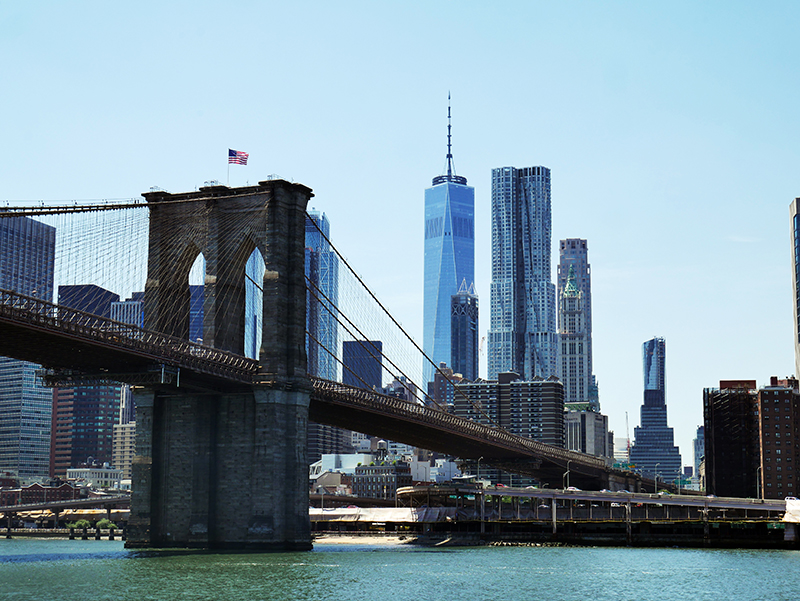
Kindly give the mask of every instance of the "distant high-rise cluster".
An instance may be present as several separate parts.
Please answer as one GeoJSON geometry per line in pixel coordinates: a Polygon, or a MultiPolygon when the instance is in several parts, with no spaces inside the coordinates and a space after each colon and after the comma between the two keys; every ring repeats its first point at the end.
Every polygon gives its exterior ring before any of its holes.
{"type": "MultiPolygon", "coordinates": [[[[551,275],[551,170],[545,166],[493,168],[491,188],[491,257],[490,326],[486,340],[479,337],[477,296],[474,290],[474,190],[467,186],[466,178],[454,174],[450,142],[450,117],[448,108],[448,149],[445,174],[433,179],[433,186],[425,191],[425,250],[423,344],[425,353],[440,370],[436,375],[431,364],[426,365],[424,376],[431,397],[458,406],[458,397],[478,392],[465,383],[479,381],[478,362],[486,341],[488,381],[497,383],[501,373],[515,373],[520,382],[546,382],[563,387],[565,406],[577,415],[569,416],[568,448],[603,456],[613,455],[612,438],[608,431],[608,417],[600,415],[597,388],[592,369],[591,282],[586,239],[562,240],[558,279],[558,296],[551,275]]],[[[559,445],[564,446],[565,419],[559,414],[559,445]]],[[[536,428],[525,434],[543,440],[547,436],[536,428]]],[[[519,410],[526,416],[530,403],[520,401],[519,410]]]]}
{"type": "MultiPolygon", "coordinates": [[[[56,388],[53,392],[50,475],[66,478],[68,468],[89,467],[93,464],[101,465],[113,462],[113,429],[120,416],[121,385],[107,385],[75,386],[68,388],[56,388]]],[[[58,305],[107,318],[111,317],[112,307],[118,306],[120,300],[117,294],[92,284],[58,286],[58,305]]]]}

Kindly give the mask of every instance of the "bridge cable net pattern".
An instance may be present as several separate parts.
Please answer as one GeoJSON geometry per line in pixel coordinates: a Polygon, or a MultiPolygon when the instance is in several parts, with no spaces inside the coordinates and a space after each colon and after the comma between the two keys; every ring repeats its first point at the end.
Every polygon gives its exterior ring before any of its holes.
{"type": "MultiPolygon", "coordinates": [[[[185,336],[175,336],[145,329],[145,288],[147,277],[150,224],[148,204],[140,199],[94,204],[68,202],[37,207],[6,207],[0,211],[0,233],[9,245],[19,245],[23,251],[14,256],[15,261],[4,261],[0,281],[2,303],[19,311],[24,305],[31,314],[31,318],[54,328],[66,328],[87,335],[92,328],[96,337],[104,332],[118,341],[167,360],[176,359],[203,372],[248,382],[257,368],[257,335],[260,331],[261,308],[256,279],[263,276],[263,260],[258,252],[251,252],[253,244],[241,246],[237,264],[221,266],[216,275],[221,281],[240,271],[234,301],[244,305],[246,323],[244,348],[238,353],[203,345],[205,262],[199,249],[206,234],[201,225],[191,233],[198,243],[167,259],[173,269],[184,272],[185,294],[177,296],[165,308],[165,313],[185,316],[185,336]],[[40,277],[30,277],[33,271],[40,277]]],[[[225,338],[225,328],[236,328],[234,324],[221,320],[223,332],[217,332],[218,338],[225,338]]],[[[211,210],[196,202],[199,212],[211,210]]]]}

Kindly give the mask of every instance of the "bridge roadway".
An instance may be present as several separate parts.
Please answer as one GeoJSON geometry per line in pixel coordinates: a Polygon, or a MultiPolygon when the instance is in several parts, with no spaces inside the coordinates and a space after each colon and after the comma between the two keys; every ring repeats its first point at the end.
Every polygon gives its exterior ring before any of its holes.
{"type": "Polygon", "coordinates": [[[434,485],[402,488],[398,490],[398,508],[373,507],[361,508],[309,509],[315,531],[334,532],[370,531],[383,527],[388,531],[400,531],[440,545],[496,541],[529,544],[533,542],[559,541],[576,544],[620,544],[642,546],[689,546],[796,548],[796,526],[791,516],[785,517],[787,501],[639,493],[496,487],[483,488],[473,485],[434,485]]]}
{"type": "Polygon", "coordinates": [[[128,508],[130,504],[130,495],[110,495],[112,496],[87,498],[24,504],[5,506],[0,506],[0,513],[6,514],[19,512],[49,510],[55,512],[64,509],[106,507],[107,508],[128,508]]]}
{"type": "Polygon", "coordinates": [[[614,520],[637,521],[670,520],[731,520],[756,519],[779,520],[786,511],[786,500],[739,498],[718,498],[713,496],[636,493],[624,491],[589,491],[535,488],[488,487],[436,485],[398,488],[398,500],[403,506],[418,507],[447,507],[455,503],[468,508],[463,499],[476,498],[475,508],[482,507],[484,519],[509,520],[614,520]]]}
{"type": "MultiPolygon", "coordinates": [[[[125,382],[134,385],[170,385],[188,389],[211,391],[269,383],[259,379],[257,361],[228,352],[193,343],[9,291],[0,289],[0,354],[40,364],[49,370],[45,378],[49,384],[64,386],[113,381],[125,382]]],[[[555,447],[426,407],[411,404],[392,397],[330,381],[311,378],[312,386],[309,419],[468,459],[472,459],[514,473],[531,475],[552,483],[560,483],[568,470],[571,482],[582,488],[615,488],[638,489],[642,481],[638,475],[611,468],[600,458],[555,447]]]]}

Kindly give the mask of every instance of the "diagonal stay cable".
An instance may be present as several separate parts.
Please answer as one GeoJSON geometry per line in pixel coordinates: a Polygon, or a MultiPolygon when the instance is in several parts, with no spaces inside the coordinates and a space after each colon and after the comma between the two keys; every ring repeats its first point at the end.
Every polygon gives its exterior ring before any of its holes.
{"type": "MultiPolygon", "coordinates": [[[[482,408],[452,381],[425,353],[414,340],[397,321],[380,301],[334,245],[321,229],[314,219],[306,212],[306,223],[311,222],[319,233],[322,238],[327,242],[338,257],[373,300],[417,350],[451,386],[453,386],[454,394],[458,394],[472,405],[475,410],[497,428],[500,428],[499,424],[484,412],[482,408]]],[[[426,397],[430,398],[424,390],[423,393],[426,397]]],[[[440,403],[436,403],[438,407],[440,403]]]]}
{"type": "MultiPolygon", "coordinates": [[[[307,290],[312,294],[317,302],[352,336],[354,340],[358,341],[365,350],[369,353],[370,357],[380,362],[373,352],[362,343],[361,340],[368,341],[368,337],[364,333],[344,312],[337,308],[336,314],[329,307],[334,306],[329,297],[316,286],[316,284],[307,277],[307,284],[310,284],[314,289],[307,286],[307,290]],[[341,315],[356,331],[360,336],[355,336],[348,326],[341,321],[337,315],[341,315]],[[323,297],[326,302],[320,301],[320,295],[323,297]]],[[[432,402],[441,410],[444,410],[439,402],[429,396],[398,366],[387,355],[382,352],[378,351],[381,356],[401,375],[432,402]]]]}

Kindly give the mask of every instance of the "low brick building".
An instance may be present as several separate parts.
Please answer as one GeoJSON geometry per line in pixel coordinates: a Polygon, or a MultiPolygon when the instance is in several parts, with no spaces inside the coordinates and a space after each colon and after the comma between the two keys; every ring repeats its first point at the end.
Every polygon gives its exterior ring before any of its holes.
{"type": "Polygon", "coordinates": [[[390,462],[386,461],[369,465],[357,466],[352,481],[353,494],[358,497],[391,500],[396,498],[396,490],[401,487],[412,485],[412,480],[410,466],[404,462],[390,462]]]}

